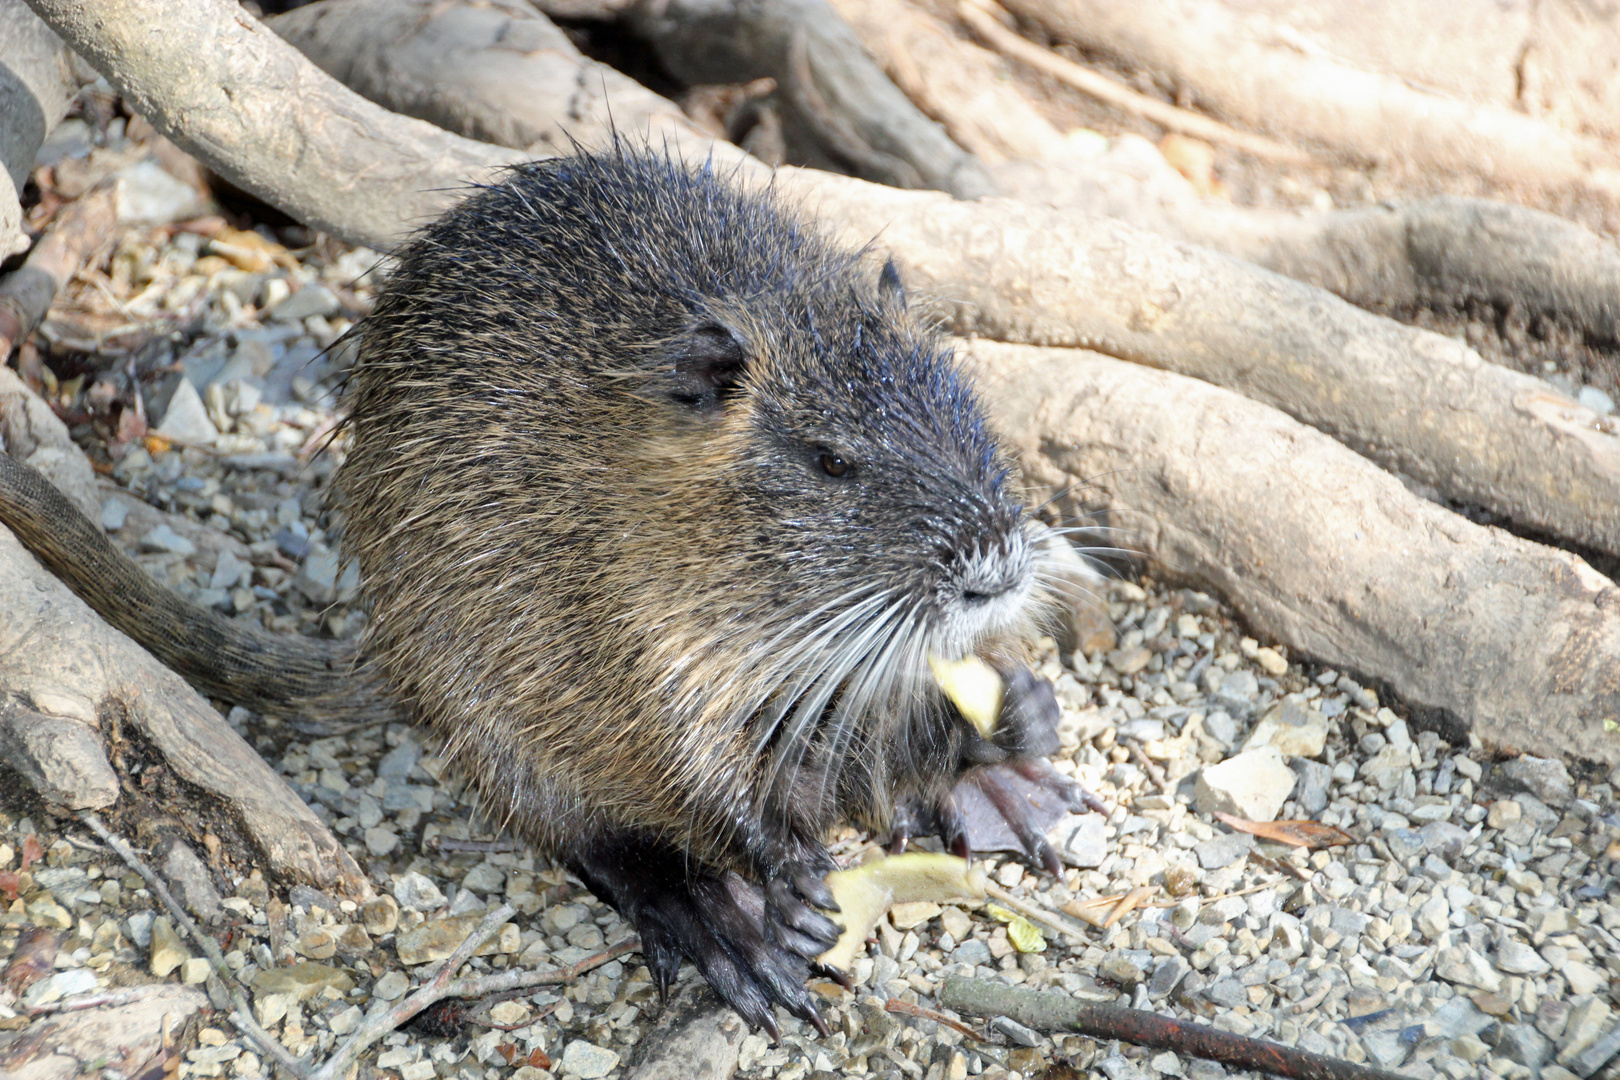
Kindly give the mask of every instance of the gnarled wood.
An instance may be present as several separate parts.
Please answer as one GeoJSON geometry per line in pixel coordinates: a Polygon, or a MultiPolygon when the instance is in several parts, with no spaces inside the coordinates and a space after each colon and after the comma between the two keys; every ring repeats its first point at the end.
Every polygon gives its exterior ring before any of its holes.
{"type": "Polygon", "coordinates": [[[1550,755],[1620,762],[1620,736],[1604,726],[1620,718],[1620,589],[1577,557],[1474,524],[1410,493],[1398,481],[1320,433],[1263,406],[1206,383],[1078,351],[971,342],[963,347],[1032,481],[1047,493],[1075,488],[1074,498],[1100,510],[1162,571],[1226,596],[1257,630],[1329,665],[1362,673],[1392,688],[1405,703],[1456,731],[1471,731],[1489,742],[1550,755]]]}

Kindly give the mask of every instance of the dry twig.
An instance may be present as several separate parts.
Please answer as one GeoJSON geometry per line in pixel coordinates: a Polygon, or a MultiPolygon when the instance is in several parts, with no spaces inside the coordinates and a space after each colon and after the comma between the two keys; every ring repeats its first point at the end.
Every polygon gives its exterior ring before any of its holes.
{"type": "Polygon", "coordinates": [[[234,1024],[280,1065],[300,1079],[308,1075],[304,1063],[295,1058],[253,1019],[251,1009],[217,943],[194,922],[172,895],[161,877],[141,860],[131,847],[107,828],[95,814],[81,811],[78,818],[115,851],[126,864],[139,875],[170,912],[176,923],[205,954],[235,1006],[230,1018],[234,1024]]]}
{"type": "Polygon", "coordinates": [[[1082,1003],[1061,992],[1045,992],[952,976],[947,978],[939,993],[941,1004],[965,1015],[984,1016],[1003,1015],[1038,1031],[1076,1033],[1106,1040],[1113,1039],[1300,1080],[1400,1080],[1400,1074],[1364,1066],[1260,1040],[1235,1035],[1204,1025],[1182,1022],[1152,1012],[1093,1003],[1082,1003]]]}

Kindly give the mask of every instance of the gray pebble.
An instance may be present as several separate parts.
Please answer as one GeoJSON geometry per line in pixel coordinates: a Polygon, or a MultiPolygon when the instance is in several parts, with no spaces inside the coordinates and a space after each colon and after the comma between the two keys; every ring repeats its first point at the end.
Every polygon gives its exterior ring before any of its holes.
{"type": "Polygon", "coordinates": [[[620,1057],[618,1053],[583,1040],[577,1039],[567,1044],[560,1061],[560,1069],[584,1080],[596,1080],[607,1075],[617,1067],[620,1057]]]}
{"type": "Polygon", "coordinates": [[[1170,995],[1191,969],[1187,961],[1178,955],[1163,959],[1156,965],[1148,982],[1147,989],[1149,997],[1154,1000],[1161,1000],[1170,995]]]}
{"type": "Polygon", "coordinates": [[[235,587],[251,574],[251,565],[241,560],[228,548],[224,548],[220,552],[215,568],[209,580],[209,588],[216,590],[228,590],[235,587]]]}
{"type": "Polygon", "coordinates": [[[1230,748],[1236,744],[1238,733],[1237,725],[1233,717],[1223,710],[1218,709],[1209,713],[1204,719],[1204,731],[1212,739],[1224,748],[1230,748]]]}
{"type": "Polygon", "coordinates": [[[1355,706],[1370,712],[1374,712],[1379,708],[1376,696],[1347,676],[1343,676],[1337,681],[1336,688],[1347,695],[1355,706]]]}
{"type": "Polygon", "coordinates": [[[1259,693],[1259,685],[1257,677],[1251,672],[1245,669],[1240,669],[1225,676],[1214,696],[1217,702],[1233,715],[1246,716],[1252,713],[1256,704],[1255,699],[1259,693]]]}
{"type": "Polygon", "coordinates": [[[1392,855],[1403,862],[1422,856],[1428,849],[1422,834],[1415,830],[1401,828],[1387,832],[1384,837],[1392,855]]]}
{"type": "Polygon", "coordinates": [[[1213,1003],[1224,1008],[1233,1008],[1247,1004],[1247,995],[1244,988],[1238,979],[1229,976],[1217,979],[1204,991],[1204,996],[1213,1003]]]}
{"type": "Polygon", "coordinates": [[[57,972],[33,983],[22,996],[22,1004],[29,1006],[43,1006],[75,994],[85,993],[97,988],[97,978],[94,972],[86,968],[75,968],[57,972]]]}
{"type": "Polygon", "coordinates": [[[267,312],[269,318],[278,322],[297,322],[312,316],[328,317],[341,311],[338,298],[330,289],[318,284],[309,284],[287,297],[267,312]]]}
{"type": "Polygon", "coordinates": [[[419,911],[434,911],[446,904],[446,898],[434,883],[424,875],[414,870],[394,875],[392,882],[393,896],[402,908],[419,911]]]}
{"type": "Polygon", "coordinates": [[[166,522],[156,526],[143,535],[139,543],[140,550],[152,553],[164,553],[188,556],[195,553],[196,547],[191,541],[177,534],[166,522]]]}
{"type": "Polygon", "coordinates": [[[1044,1038],[1040,1033],[1005,1016],[997,1016],[991,1020],[990,1027],[1004,1035],[1015,1044],[1026,1047],[1035,1047],[1044,1042],[1044,1038]]]}
{"type": "Polygon", "coordinates": [[[1447,821],[1435,821],[1424,826],[1419,834],[1426,849],[1449,863],[1457,859],[1471,841],[1468,831],[1447,821]]]}
{"type": "Polygon", "coordinates": [[[422,755],[422,747],[413,739],[406,737],[399,745],[391,749],[377,764],[377,776],[382,779],[405,781],[422,755]]]}
{"type": "Polygon", "coordinates": [[[1495,966],[1501,971],[1515,975],[1541,975],[1549,970],[1550,966],[1540,953],[1526,943],[1513,938],[1505,938],[1499,942],[1495,959],[1495,966]]]}
{"type": "Polygon", "coordinates": [[[1401,1030],[1381,1030],[1369,1033],[1361,1038],[1361,1042],[1371,1062],[1378,1067],[1384,1069],[1392,1069],[1403,1063],[1413,1047],[1403,1038],[1401,1030]]]}
{"type": "Polygon", "coordinates": [[[1142,1080],[1143,1074],[1136,1064],[1121,1055],[1113,1055],[1096,1063],[1095,1067],[1110,1080],[1142,1080]]]}
{"type": "Polygon", "coordinates": [[[1119,725],[1116,730],[1117,737],[1133,739],[1142,742],[1163,740],[1166,734],[1164,721],[1144,716],[1119,725]]]}
{"type": "Polygon", "coordinates": [[[100,521],[104,530],[111,532],[116,531],[122,528],[128,516],[130,509],[126,503],[115,497],[108,497],[102,504],[100,514],[100,521]]]}
{"type": "Polygon", "coordinates": [[[1254,838],[1247,834],[1222,834],[1197,844],[1193,849],[1201,867],[1206,870],[1213,870],[1228,866],[1245,858],[1253,848],[1254,838]]]}
{"type": "Polygon", "coordinates": [[[971,938],[956,947],[951,954],[952,962],[970,964],[975,966],[991,964],[992,958],[988,944],[982,940],[975,938],[971,938]]]}
{"type": "Polygon", "coordinates": [[[331,603],[335,595],[335,587],[339,564],[339,555],[323,546],[313,545],[293,583],[312,603],[321,606],[331,603]]]}
{"type": "Polygon", "coordinates": [[[295,522],[294,525],[280,529],[273,538],[277,549],[288,558],[297,561],[303,560],[310,550],[311,544],[306,531],[301,526],[301,522],[295,522]]]}
{"type": "Polygon", "coordinates": [[[218,440],[219,432],[209,417],[200,397],[189,379],[182,378],[171,397],[162,422],[156,430],[156,434],[168,437],[180,442],[201,445],[211,445],[218,440]]]}
{"type": "Polygon", "coordinates": [[[1552,1045],[1533,1025],[1525,1023],[1507,1024],[1502,1028],[1502,1037],[1497,1046],[1497,1051],[1510,1060],[1519,1062],[1534,1071],[1547,1061],[1551,1053],[1552,1045]]]}
{"type": "Polygon", "coordinates": [[[220,896],[214,886],[208,869],[190,847],[177,838],[172,838],[159,847],[159,871],[167,878],[176,897],[196,916],[206,922],[213,923],[221,921],[224,915],[220,896]]]}
{"type": "Polygon", "coordinates": [[[1525,791],[1533,795],[1551,807],[1566,807],[1574,795],[1572,778],[1562,762],[1528,755],[1522,755],[1502,763],[1497,770],[1497,775],[1509,792],[1525,791]]]}
{"type": "Polygon", "coordinates": [[[384,1001],[393,1001],[402,997],[409,988],[408,978],[402,973],[398,971],[390,971],[381,976],[374,985],[372,991],[372,996],[384,1001]]]}
{"type": "Polygon", "coordinates": [[[144,158],[118,172],[116,192],[116,215],[121,224],[144,225],[165,225],[204,213],[208,209],[198,191],[165,170],[156,158],[144,158]]]}
{"type": "Polygon", "coordinates": [[[1328,806],[1331,770],[1325,763],[1307,758],[1294,757],[1289,761],[1289,765],[1299,779],[1293,797],[1304,814],[1314,817],[1328,806]]]}

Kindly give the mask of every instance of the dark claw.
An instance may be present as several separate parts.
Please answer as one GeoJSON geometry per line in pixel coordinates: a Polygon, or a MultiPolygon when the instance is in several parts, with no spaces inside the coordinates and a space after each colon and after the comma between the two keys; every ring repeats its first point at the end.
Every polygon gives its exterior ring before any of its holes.
{"type": "Polygon", "coordinates": [[[641,934],[642,953],[661,999],[667,1001],[669,991],[677,977],[682,958],[680,950],[659,931],[650,928],[641,934]]]}
{"type": "Polygon", "coordinates": [[[818,908],[835,913],[840,911],[833,894],[825,879],[825,873],[819,875],[807,869],[801,869],[793,875],[793,884],[801,896],[818,908]]]}
{"type": "Polygon", "coordinates": [[[1062,797],[1072,812],[1090,811],[1106,815],[1109,811],[1105,804],[1097,797],[1079,784],[1058,772],[1046,758],[1015,757],[1007,763],[1016,774],[1039,787],[1062,797]]]}
{"type": "Polygon", "coordinates": [[[847,974],[835,968],[827,967],[819,964],[815,966],[817,973],[835,982],[845,990],[852,992],[856,986],[847,974]]]}
{"type": "Polygon", "coordinates": [[[965,860],[971,861],[973,857],[973,850],[967,834],[967,823],[958,804],[952,796],[947,793],[935,809],[938,833],[947,850],[965,860]]]}
{"type": "Polygon", "coordinates": [[[765,921],[767,933],[789,951],[807,959],[813,959],[831,947],[842,933],[842,928],[817,909],[838,910],[824,876],[836,865],[822,851],[813,851],[778,868],[766,887],[765,921]]]}
{"type": "Polygon", "coordinates": [[[1061,877],[1063,868],[1061,860],[1057,852],[1046,839],[1040,838],[1030,854],[1034,861],[1054,877],[1061,877]]]}

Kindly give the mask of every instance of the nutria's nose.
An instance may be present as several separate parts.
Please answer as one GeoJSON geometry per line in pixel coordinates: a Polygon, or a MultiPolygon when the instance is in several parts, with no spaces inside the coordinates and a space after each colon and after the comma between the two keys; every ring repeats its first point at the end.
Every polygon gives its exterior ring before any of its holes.
{"type": "Polygon", "coordinates": [[[1009,572],[996,578],[976,576],[963,582],[961,592],[962,600],[970,606],[984,604],[1015,589],[1019,583],[1019,576],[1015,573],[1009,572]]]}

